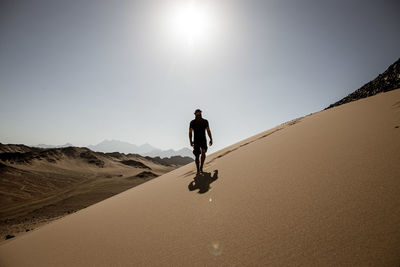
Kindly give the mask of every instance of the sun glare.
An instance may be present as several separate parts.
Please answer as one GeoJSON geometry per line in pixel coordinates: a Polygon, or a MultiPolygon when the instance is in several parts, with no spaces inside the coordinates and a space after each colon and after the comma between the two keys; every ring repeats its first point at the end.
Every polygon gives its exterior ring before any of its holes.
{"type": "Polygon", "coordinates": [[[205,7],[197,5],[196,3],[188,3],[181,6],[176,7],[172,15],[172,23],[171,27],[178,40],[183,42],[189,46],[193,46],[202,42],[206,41],[209,37],[210,31],[211,21],[210,15],[205,7]]]}

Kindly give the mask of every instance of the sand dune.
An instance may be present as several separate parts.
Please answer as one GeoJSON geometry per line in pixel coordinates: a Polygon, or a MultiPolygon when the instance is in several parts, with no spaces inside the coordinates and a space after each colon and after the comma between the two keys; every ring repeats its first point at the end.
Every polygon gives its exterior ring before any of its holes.
{"type": "Polygon", "coordinates": [[[400,260],[400,90],[395,90],[320,112],[286,123],[217,152],[208,157],[205,176],[194,179],[194,163],[189,164],[24,235],[14,240],[7,241],[0,246],[0,266],[181,266],[234,266],[399,266],[400,260]]]}

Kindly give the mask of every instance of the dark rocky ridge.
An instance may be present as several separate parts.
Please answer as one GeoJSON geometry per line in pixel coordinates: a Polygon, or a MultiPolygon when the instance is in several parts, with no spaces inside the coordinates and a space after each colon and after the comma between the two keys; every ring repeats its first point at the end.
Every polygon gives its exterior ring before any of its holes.
{"type": "Polygon", "coordinates": [[[123,161],[119,161],[123,164],[134,167],[140,168],[151,169],[151,168],[141,162],[133,160],[121,160],[123,161]]]}
{"type": "Polygon", "coordinates": [[[364,85],[360,88],[355,91],[344,98],[332,104],[325,109],[327,109],[347,103],[371,96],[375,95],[379,93],[386,92],[396,89],[400,88],[400,59],[399,59],[387,68],[389,69],[380,74],[373,80],[364,85]]]}
{"type": "Polygon", "coordinates": [[[144,178],[150,178],[148,177],[153,178],[159,176],[149,171],[144,171],[140,173],[135,176],[135,177],[144,178]]]}
{"type": "Polygon", "coordinates": [[[27,146],[22,144],[7,144],[7,145],[0,143],[0,153],[11,152],[18,152],[22,153],[34,151],[39,151],[43,150],[43,149],[32,147],[27,146]]]}
{"type": "Polygon", "coordinates": [[[185,165],[189,163],[193,162],[193,159],[189,157],[175,156],[169,157],[171,158],[150,157],[146,156],[145,158],[157,163],[168,166],[174,165],[178,166],[185,165]]]}

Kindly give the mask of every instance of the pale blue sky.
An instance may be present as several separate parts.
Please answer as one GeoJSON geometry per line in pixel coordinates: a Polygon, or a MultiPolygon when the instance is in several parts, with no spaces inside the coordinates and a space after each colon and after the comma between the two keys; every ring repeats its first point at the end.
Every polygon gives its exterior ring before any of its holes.
{"type": "Polygon", "coordinates": [[[95,144],[105,139],[116,139],[138,144],[147,142],[164,149],[188,147],[188,126],[196,108],[202,108],[204,117],[209,120],[215,143],[213,151],[297,117],[318,111],[348,94],[375,77],[400,57],[399,1],[277,1],[196,1],[195,5],[207,14],[208,27],[203,33],[202,38],[190,47],[170,22],[176,9],[193,1],[82,1],[0,0],[0,143],[49,144],[63,144],[67,142],[80,146],[95,144]]]}

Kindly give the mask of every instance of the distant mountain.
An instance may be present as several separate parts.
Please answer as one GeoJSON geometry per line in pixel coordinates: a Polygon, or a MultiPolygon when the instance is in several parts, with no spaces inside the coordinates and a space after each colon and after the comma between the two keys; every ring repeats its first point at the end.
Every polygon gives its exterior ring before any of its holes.
{"type": "Polygon", "coordinates": [[[162,158],[176,156],[181,156],[185,157],[185,156],[193,158],[193,154],[191,150],[187,148],[183,148],[179,150],[175,150],[171,149],[167,150],[162,150],[151,145],[147,143],[139,146],[131,143],[117,140],[105,140],[96,145],[89,145],[88,148],[94,151],[107,153],[114,152],[118,152],[128,154],[130,153],[135,154],[139,154],[143,156],[156,157],[160,157],[162,158]]]}
{"type": "Polygon", "coordinates": [[[39,144],[35,146],[32,147],[45,148],[61,148],[74,146],[70,143],[67,143],[63,145],[51,145],[43,144],[39,144]]]}
{"type": "Polygon", "coordinates": [[[90,149],[94,151],[107,153],[112,152],[118,152],[127,154],[131,153],[135,154],[139,154],[144,155],[142,154],[148,153],[156,149],[156,148],[147,143],[144,144],[139,146],[134,144],[117,140],[105,140],[95,145],[92,145],[86,146],[90,149]]]}
{"type": "Polygon", "coordinates": [[[385,92],[400,88],[400,59],[399,59],[388,67],[389,68],[373,80],[367,83],[360,88],[355,91],[342,99],[332,104],[325,109],[327,109],[347,103],[378,94],[379,93],[385,92]]]}

